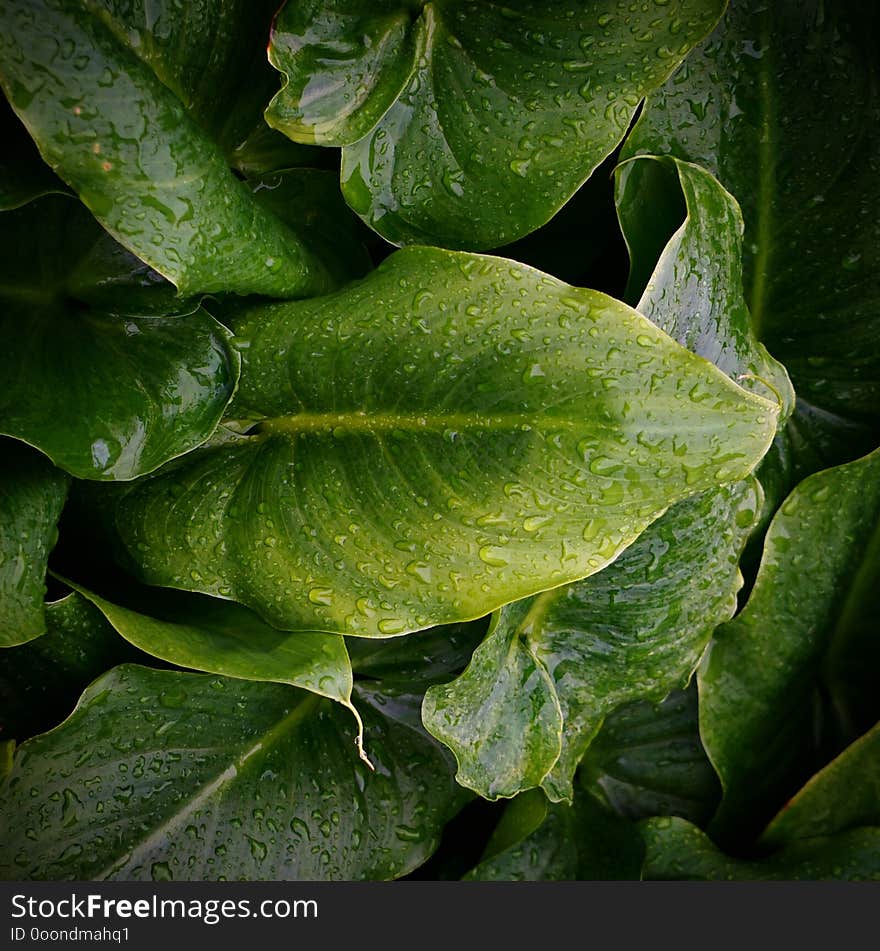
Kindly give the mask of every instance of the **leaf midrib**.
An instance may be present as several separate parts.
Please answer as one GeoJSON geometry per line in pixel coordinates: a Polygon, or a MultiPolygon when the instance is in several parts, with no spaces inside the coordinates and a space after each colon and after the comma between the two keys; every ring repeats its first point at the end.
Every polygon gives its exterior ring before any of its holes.
{"type": "MultiPolygon", "coordinates": [[[[415,432],[440,432],[470,430],[490,430],[528,432],[545,428],[561,428],[589,433],[599,430],[619,433],[622,427],[585,415],[581,417],[557,416],[544,412],[508,412],[502,413],[452,412],[398,413],[352,410],[341,412],[307,412],[263,418],[255,422],[254,434],[288,434],[327,433],[339,428],[346,433],[415,432]]],[[[666,424],[652,422],[652,433],[680,434],[681,430],[680,422],[673,420],[666,424]]],[[[718,428],[715,424],[707,423],[705,429],[718,428]]],[[[694,423],[690,430],[703,429],[694,423]]]]}

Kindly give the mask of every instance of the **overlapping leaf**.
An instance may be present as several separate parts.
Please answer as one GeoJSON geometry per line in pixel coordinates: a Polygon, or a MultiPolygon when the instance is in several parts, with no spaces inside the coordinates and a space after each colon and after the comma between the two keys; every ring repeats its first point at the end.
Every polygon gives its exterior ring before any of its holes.
{"type": "MultiPolygon", "coordinates": [[[[718,29],[659,91],[650,95],[645,110],[626,145],[624,154],[672,154],[712,169],[743,206],[746,225],[746,268],[749,305],[758,336],[791,372],[800,402],[817,407],[821,433],[838,428],[837,417],[868,424],[876,431],[880,415],[880,366],[876,344],[880,295],[878,259],[880,234],[877,214],[880,150],[876,11],[871,4],[826,4],[819,0],[766,3],[761,0],[733,0],[718,29]]],[[[801,427],[810,425],[810,415],[801,417],[801,427]]]]}
{"type": "Polygon", "coordinates": [[[6,439],[0,439],[0,647],[5,648],[24,643],[46,632],[43,602],[46,592],[45,577],[49,554],[57,538],[57,522],[67,495],[69,478],[30,448],[6,439]]]}
{"type": "Polygon", "coordinates": [[[451,748],[459,761],[458,781],[488,797],[508,796],[540,784],[552,799],[570,798],[573,772],[606,715],[620,705],[638,699],[660,699],[689,680],[715,627],[735,612],[735,592],[741,584],[737,562],[761,503],[757,484],[752,480],[675,505],[608,568],[585,580],[503,608],[465,674],[451,684],[435,687],[427,694],[423,715],[427,728],[451,748]]]}
{"type": "Polygon", "coordinates": [[[112,241],[79,203],[65,196],[46,196],[20,209],[4,213],[0,263],[0,331],[5,342],[1,361],[5,383],[0,398],[0,433],[16,437],[40,449],[60,467],[83,479],[132,479],[204,442],[211,435],[232,395],[239,371],[239,354],[229,346],[229,332],[195,304],[184,317],[178,315],[170,286],[112,241]]]}
{"type": "Polygon", "coordinates": [[[0,863],[2,878],[164,880],[389,878],[404,874],[429,856],[441,827],[463,802],[443,750],[418,728],[418,701],[401,686],[361,685],[356,698],[365,720],[374,772],[357,757],[350,715],[335,703],[289,686],[124,666],[111,671],[86,690],[76,711],[59,728],[23,744],[0,790],[0,814],[8,831],[0,863]]]}
{"type": "Polygon", "coordinates": [[[119,604],[81,588],[75,588],[97,608],[120,635],[142,651],[177,666],[246,680],[288,684],[336,701],[349,708],[360,726],[360,717],[350,701],[353,683],[351,663],[342,637],[309,631],[281,632],[269,626],[247,608],[231,602],[182,592],[164,591],[156,593],[138,589],[126,591],[125,604],[119,604]]]}
{"type": "Polygon", "coordinates": [[[233,598],[252,607],[275,627],[382,636],[480,616],[498,605],[597,571],[609,562],[674,501],[748,474],[766,450],[775,428],[777,407],[733,384],[710,365],[681,348],[637,313],[603,295],[570,287],[517,264],[491,258],[426,249],[399,251],[360,284],[320,300],[249,308],[233,321],[245,367],[231,414],[249,434],[231,437],[119,492],[97,494],[129,561],[145,581],[233,598]]]}
{"type": "Polygon", "coordinates": [[[110,0],[9,0],[0,11],[0,84],[37,143],[45,160],[78,194],[113,236],[186,293],[228,292],[291,296],[325,291],[332,282],[323,265],[300,237],[257,203],[229,168],[223,151],[239,147],[253,118],[247,97],[265,87],[253,74],[272,12],[272,4],[217,0],[191,7],[163,0],[159,4],[110,0]]]}
{"type": "Polygon", "coordinates": [[[839,749],[877,721],[876,673],[878,654],[873,596],[880,576],[880,450],[860,460],[809,477],[794,490],[770,525],[757,578],[745,610],[718,631],[699,676],[701,729],[705,745],[724,785],[724,798],[713,825],[718,834],[732,838],[748,831],[755,833],[827,756],[825,748],[839,749]],[[815,746],[817,699],[828,698],[820,705],[819,748],[815,746]]]}
{"type": "Polygon", "coordinates": [[[299,141],[344,145],[342,179],[347,201],[382,235],[396,244],[435,243],[454,248],[481,249],[504,245],[543,224],[564,204],[622,138],[644,93],[662,83],[691,47],[713,27],[724,9],[723,0],[676,0],[638,5],[613,0],[587,4],[567,0],[541,6],[514,0],[503,5],[465,0],[434,2],[335,0],[331,2],[287,3],[275,24],[269,56],[284,76],[284,86],[266,112],[269,123],[299,141]]]}

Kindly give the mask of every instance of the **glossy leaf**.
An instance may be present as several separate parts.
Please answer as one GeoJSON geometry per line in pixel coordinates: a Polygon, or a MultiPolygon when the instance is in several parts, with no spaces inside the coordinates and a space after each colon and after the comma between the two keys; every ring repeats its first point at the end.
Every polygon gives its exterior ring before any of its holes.
{"type": "Polygon", "coordinates": [[[709,820],[717,807],[721,787],[699,739],[697,693],[694,688],[673,693],[661,703],[655,705],[644,701],[627,705],[613,712],[604,722],[600,731],[590,745],[580,766],[580,783],[620,815],[632,819],[675,814],[700,825],[709,820]]]}
{"type": "Polygon", "coordinates": [[[281,632],[269,626],[248,609],[234,603],[199,595],[169,591],[151,592],[144,589],[128,591],[125,605],[115,603],[77,586],[72,586],[96,607],[119,634],[140,650],[178,666],[248,680],[290,684],[336,701],[350,708],[358,720],[358,715],[351,704],[352,670],[343,637],[307,631],[281,632]]]}
{"type": "Polygon", "coordinates": [[[223,154],[223,126],[229,98],[247,79],[271,11],[269,4],[215,0],[190,7],[164,0],[158,4],[53,0],[9,0],[0,11],[0,84],[36,142],[45,160],[78,194],[115,238],[176,285],[183,293],[229,292],[289,296],[322,292],[331,282],[320,262],[296,234],[263,209],[230,170],[223,154]]]}
{"type": "Polygon", "coordinates": [[[731,858],[723,854],[703,832],[681,818],[659,818],[645,821],[642,825],[646,854],[643,874],[646,879],[723,881],[730,880],[781,880],[785,881],[820,880],[880,880],[880,827],[864,827],[834,836],[809,839],[797,842],[763,859],[750,861],[731,858]]]}
{"type": "Polygon", "coordinates": [[[808,782],[783,808],[763,833],[762,842],[777,846],[804,838],[833,835],[860,826],[880,826],[880,724],[857,740],[808,782]]]}
{"type": "Polygon", "coordinates": [[[30,448],[3,438],[0,442],[0,647],[5,648],[24,643],[45,634],[46,628],[43,603],[46,591],[45,578],[49,554],[57,539],[57,523],[67,495],[69,478],[30,448]]]}
{"type": "Polygon", "coordinates": [[[3,216],[4,229],[0,241],[0,330],[5,341],[2,362],[4,385],[0,398],[0,431],[37,447],[62,468],[83,479],[132,479],[204,442],[211,435],[231,397],[238,376],[239,356],[229,345],[230,333],[196,305],[176,311],[165,284],[109,238],[83,207],[68,197],[48,196],[3,216]],[[153,296],[162,316],[155,315],[143,302],[153,296]]]}
{"type": "Polygon", "coordinates": [[[254,307],[232,321],[244,362],[240,387],[230,414],[247,433],[193,454],[156,477],[99,497],[127,558],[146,582],[227,596],[252,607],[274,626],[380,637],[481,616],[501,604],[589,574],[609,563],[673,502],[746,475],[763,455],[775,430],[777,407],[733,384],[710,365],[681,348],[637,313],[604,295],[570,287],[519,265],[497,259],[428,249],[408,249],[394,255],[362,282],[321,300],[254,307]]]}
{"type": "Polygon", "coordinates": [[[588,793],[579,791],[572,806],[549,803],[543,793],[532,791],[515,798],[508,807],[489,845],[487,857],[465,877],[470,880],[487,881],[603,880],[639,879],[642,857],[642,846],[634,826],[603,809],[588,793]]]}
{"type": "Polygon", "coordinates": [[[761,503],[758,485],[751,480],[678,504],[652,526],[609,567],[587,579],[502,608],[464,675],[450,684],[430,689],[422,713],[426,727],[454,751],[459,764],[458,781],[491,799],[541,785],[552,799],[570,798],[573,771],[607,715],[620,705],[643,699],[659,700],[689,680],[716,626],[733,615],[741,579],[736,565],[761,503]]]}
{"type": "Polygon", "coordinates": [[[782,404],[782,420],[789,416],[794,406],[794,393],[785,368],[771,357],[755,337],[743,291],[742,261],[743,243],[743,219],[737,202],[707,170],[678,160],[649,157],[630,161],[617,168],[617,201],[624,233],[628,240],[635,275],[644,271],[649,260],[654,266],[635,307],[684,346],[708,360],[744,386],[782,404]],[[652,227],[653,211],[638,204],[638,188],[629,182],[657,172],[643,166],[660,163],[674,177],[683,197],[686,214],[656,259],[653,254],[653,239],[642,231],[652,227]]]}
{"type": "Polygon", "coordinates": [[[417,698],[373,684],[358,688],[357,702],[364,715],[374,772],[359,760],[353,741],[351,718],[337,704],[289,686],[124,666],[109,672],[86,691],[76,711],[60,727],[21,746],[0,792],[0,814],[9,832],[0,861],[2,878],[54,879],[327,880],[394,877],[407,873],[430,854],[440,829],[462,802],[443,751],[419,730],[417,698]]]}
{"type": "Polygon", "coordinates": [[[880,194],[880,101],[876,95],[878,19],[872,4],[790,0],[734,0],[715,33],[696,50],[662,89],[651,95],[623,153],[673,154],[711,169],[742,205],[746,224],[745,244],[747,297],[758,336],[791,373],[800,400],[836,416],[877,426],[880,419],[880,352],[878,348],[880,223],[875,212],[880,194]]]}
{"type": "Polygon", "coordinates": [[[770,525],[757,578],[747,604],[736,619],[718,630],[699,676],[701,729],[706,748],[721,778],[725,795],[713,826],[718,835],[732,837],[756,831],[819,765],[813,737],[818,698],[829,697],[821,728],[848,742],[877,720],[876,674],[878,654],[875,632],[874,593],[880,577],[880,454],[879,450],[861,460],[811,476],[794,490],[770,525]]]}
{"type": "Polygon", "coordinates": [[[463,0],[439,3],[350,0],[286,4],[273,29],[270,58],[284,76],[283,88],[267,109],[267,122],[299,141],[343,146],[342,185],[350,205],[378,232],[395,244],[427,243],[466,249],[492,248],[513,241],[548,221],[622,139],[644,93],[662,83],[691,47],[713,27],[724,9],[723,0],[684,0],[638,6],[614,0],[588,4],[567,0],[540,7],[518,0],[501,5],[463,0]]]}
{"type": "Polygon", "coordinates": [[[55,726],[70,713],[83,689],[92,681],[116,664],[143,659],[141,655],[119,636],[95,607],[79,594],[72,593],[45,606],[46,634],[28,643],[5,652],[0,670],[0,739],[13,738],[21,741],[55,726]]]}

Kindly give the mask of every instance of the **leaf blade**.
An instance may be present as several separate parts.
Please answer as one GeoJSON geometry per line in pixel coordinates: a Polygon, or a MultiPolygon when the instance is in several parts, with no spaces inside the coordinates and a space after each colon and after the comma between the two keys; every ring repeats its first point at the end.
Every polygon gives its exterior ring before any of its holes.
{"type": "Polygon", "coordinates": [[[602,295],[572,288],[511,262],[427,249],[400,251],[362,282],[316,301],[255,308],[233,321],[245,368],[231,413],[250,434],[192,455],[165,475],[113,493],[112,529],[144,581],[232,597],[251,606],[275,626],[379,637],[482,616],[500,604],[591,573],[608,563],[672,502],[751,471],[772,438],[777,409],[757,395],[747,394],[704,361],[678,347],[638,314],[602,295]],[[185,485],[200,486],[184,504],[171,519],[169,501],[185,485]],[[201,543],[184,526],[190,522],[206,525],[201,543]],[[535,565],[535,544],[541,544],[548,563],[535,565]],[[326,541],[313,542],[315,525],[325,525],[326,541]],[[373,319],[378,305],[387,311],[383,322],[373,319]]]}

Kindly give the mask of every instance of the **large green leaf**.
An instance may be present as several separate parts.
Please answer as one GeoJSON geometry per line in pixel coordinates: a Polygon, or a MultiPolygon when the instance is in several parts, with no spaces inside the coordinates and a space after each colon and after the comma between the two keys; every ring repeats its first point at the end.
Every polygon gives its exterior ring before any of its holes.
{"type": "Polygon", "coordinates": [[[26,644],[5,652],[0,670],[0,739],[14,738],[20,741],[55,726],[73,709],[82,690],[93,680],[117,664],[142,659],[141,655],[119,636],[95,607],[79,594],[72,593],[45,606],[46,634],[26,644]]]}
{"type": "Polygon", "coordinates": [[[664,81],[685,55],[718,22],[725,0],[680,0],[636,6],[623,0],[565,0],[543,5],[517,0],[501,4],[470,0],[415,2],[411,0],[312,0],[286,4],[274,26],[269,56],[284,76],[284,86],[266,111],[269,123],[299,141],[343,146],[342,184],[349,204],[386,238],[397,244],[434,243],[465,250],[498,247],[535,229],[553,216],[621,140],[644,94],[664,81]]]}
{"type": "Polygon", "coordinates": [[[428,249],[407,249],[394,255],[360,284],[318,300],[247,308],[233,323],[244,361],[240,388],[230,413],[246,433],[187,456],[155,477],[97,496],[129,560],[146,582],[217,594],[250,605],[275,627],[380,636],[481,616],[502,604],[595,572],[607,564],[673,502],[749,474],[772,440],[778,413],[774,405],[737,387],[706,362],[682,349],[635,311],[601,294],[571,287],[520,265],[499,259],[428,249]]]}
{"type": "Polygon", "coordinates": [[[677,691],[657,705],[642,701],[621,707],[610,715],[589,747],[580,767],[580,783],[607,803],[620,815],[633,819],[664,815],[677,815],[701,825],[709,820],[716,809],[720,795],[720,785],[699,738],[697,693],[695,686],[686,691],[677,691]]]}
{"type": "Polygon", "coordinates": [[[880,577],[880,450],[861,460],[808,477],[792,492],[770,525],[757,578],[747,605],[736,619],[718,630],[699,676],[701,730],[706,748],[721,778],[725,794],[712,829],[729,838],[757,831],[821,762],[822,750],[814,748],[818,709],[822,711],[821,730],[838,749],[877,721],[876,673],[878,658],[874,597],[880,577]]]}
{"type": "Polygon", "coordinates": [[[855,827],[869,825],[880,826],[880,724],[876,726],[856,741],[808,782],[784,807],[764,832],[762,842],[778,846],[803,838],[833,835],[855,827]]]}
{"type": "Polygon", "coordinates": [[[199,445],[211,435],[233,393],[240,365],[237,351],[229,346],[229,332],[195,304],[184,317],[169,285],[117,245],[78,202],[65,196],[47,196],[3,216],[4,229],[0,241],[0,329],[5,343],[1,361],[5,386],[0,394],[0,432],[36,446],[64,470],[86,479],[132,479],[199,445]]]}
{"type": "Polygon", "coordinates": [[[490,841],[485,858],[465,877],[469,880],[494,881],[592,880],[622,880],[639,878],[644,852],[637,832],[631,824],[608,812],[587,793],[579,790],[571,806],[549,803],[543,793],[532,791],[518,796],[507,808],[490,841]]]}
{"type": "Polygon", "coordinates": [[[291,296],[322,292],[331,282],[322,264],[297,234],[260,206],[228,167],[223,147],[238,145],[239,131],[228,115],[251,78],[254,60],[265,40],[273,5],[242,0],[213,0],[190,7],[168,0],[150,4],[142,0],[8,0],[0,11],[0,83],[49,164],[75,190],[113,236],[186,293],[223,291],[291,296]]]}
{"type": "Polygon", "coordinates": [[[444,753],[418,726],[418,695],[373,683],[356,688],[357,700],[365,721],[373,772],[357,757],[351,718],[339,705],[289,686],[124,666],[107,673],[85,692],[75,712],[57,729],[23,744],[0,791],[0,815],[8,831],[0,863],[3,878],[248,880],[389,878],[405,874],[430,855],[442,826],[463,801],[444,753]]]}
{"type": "Polygon", "coordinates": [[[873,4],[828,4],[820,0],[734,0],[716,32],[694,53],[660,91],[650,95],[643,114],[626,144],[624,154],[673,154],[709,167],[744,207],[747,297],[758,336],[790,371],[800,400],[827,413],[876,425],[880,422],[880,350],[877,346],[880,301],[880,221],[875,211],[880,195],[880,111],[877,12],[873,4]]]}
{"type": "Polygon", "coordinates": [[[729,880],[880,880],[880,827],[864,827],[834,836],[813,838],[796,842],[763,859],[750,861],[731,858],[722,853],[703,832],[683,819],[675,818],[656,818],[641,823],[646,852],[643,877],[648,879],[724,881],[729,880]]]}
{"type": "Polygon", "coordinates": [[[67,495],[69,478],[31,449],[7,439],[0,439],[0,647],[6,648],[29,641],[46,632],[43,602],[46,591],[45,578],[49,554],[57,539],[57,522],[67,495]]]}
{"type": "Polygon", "coordinates": [[[640,699],[659,700],[689,680],[716,626],[733,615],[741,578],[736,564],[760,507],[760,491],[753,479],[678,504],[651,527],[609,567],[581,582],[547,591],[535,598],[502,607],[466,672],[452,683],[430,689],[422,712],[426,728],[452,749],[459,763],[458,782],[491,799],[541,785],[552,799],[570,798],[573,771],[608,713],[623,704],[640,699]]]}

